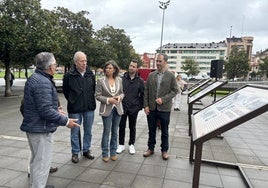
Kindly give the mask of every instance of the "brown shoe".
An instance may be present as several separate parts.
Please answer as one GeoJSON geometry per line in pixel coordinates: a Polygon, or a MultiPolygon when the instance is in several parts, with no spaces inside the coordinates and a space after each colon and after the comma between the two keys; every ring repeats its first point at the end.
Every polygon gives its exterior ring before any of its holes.
{"type": "Polygon", "coordinates": [[[110,157],[112,161],[116,161],[117,160],[117,156],[115,155],[116,156],[112,156],[110,157]]]}
{"type": "Polygon", "coordinates": [[[163,160],[168,160],[169,158],[169,156],[167,152],[162,152],[162,156],[163,160]]]}
{"type": "Polygon", "coordinates": [[[109,161],[109,157],[103,157],[102,160],[107,163],[109,161]]]}
{"type": "Polygon", "coordinates": [[[143,157],[148,157],[154,154],[154,151],[149,149],[148,150],[144,152],[143,157]]]}

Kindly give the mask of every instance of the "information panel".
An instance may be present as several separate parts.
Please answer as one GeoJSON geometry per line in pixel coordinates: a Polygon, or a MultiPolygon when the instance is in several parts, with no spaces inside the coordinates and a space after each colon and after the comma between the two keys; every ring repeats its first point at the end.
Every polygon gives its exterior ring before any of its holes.
{"type": "Polygon", "coordinates": [[[189,103],[191,103],[197,100],[203,96],[209,93],[217,88],[222,85],[226,84],[228,82],[226,81],[216,81],[214,82],[210,85],[205,88],[189,98],[189,103]]]}
{"type": "Polygon", "coordinates": [[[205,79],[201,80],[189,88],[188,87],[188,92],[184,94],[192,94],[192,93],[206,84],[211,81],[211,78],[207,79],[205,79]]]}
{"type": "Polygon", "coordinates": [[[240,89],[233,93],[227,96],[213,104],[194,114],[194,118],[192,119],[193,123],[193,141],[198,139],[223,126],[234,121],[239,118],[245,116],[251,112],[268,104],[268,89],[258,88],[254,87],[250,87],[250,85],[248,85],[241,89],[240,89]]]}

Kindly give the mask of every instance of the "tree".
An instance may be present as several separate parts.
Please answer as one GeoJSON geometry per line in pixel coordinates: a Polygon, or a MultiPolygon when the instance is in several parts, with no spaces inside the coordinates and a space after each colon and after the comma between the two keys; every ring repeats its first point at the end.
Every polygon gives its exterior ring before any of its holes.
{"type": "Polygon", "coordinates": [[[89,62],[93,61],[91,57],[93,52],[93,39],[92,37],[93,33],[93,29],[91,21],[87,18],[85,17],[90,13],[86,11],[81,11],[77,13],[74,13],[65,8],[61,7],[59,7],[54,11],[57,16],[60,23],[61,30],[63,31],[63,39],[60,44],[61,50],[59,54],[56,54],[58,60],[61,65],[66,65],[64,66],[70,67],[74,53],[77,51],[82,51],[86,54],[89,55],[88,60],[89,62]]]}
{"type": "Polygon", "coordinates": [[[187,76],[193,75],[197,75],[199,72],[198,63],[193,59],[187,59],[183,62],[182,63],[182,70],[186,71],[187,76]]]}
{"type": "MultiPolygon", "coordinates": [[[[1,37],[0,46],[1,56],[0,58],[5,65],[6,71],[7,76],[10,72],[11,62],[13,65],[13,67],[20,67],[24,66],[26,73],[26,77],[28,77],[27,72],[27,67],[33,63],[33,58],[35,54],[41,51],[49,51],[54,53],[59,51],[59,46],[60,32],[59,25],[56,18],[50,11],[41,9],[40,0],[26,0],[22,1],[18,0],[5,0],[0,2],[0,39],[1,37]]],[[[6,80],[5,96],[9,96],[13,93],[11,93],[10,85],[8,80],[6,80]]]]}
{"type": "Polygon", "coordinates": [[[262,73],[266,75],[266,79],[268,76],[268,57],[263,58],[265,59],[261,59],[262,63],[260,63],[259,68],[262,73]]]}
{"type": "MultiPolygon", "coordinates": [[[[0,39],[1,37],[0,46],[1,55],[0,58],[5,66],[5,75],[9,75],[10,71],[11,63],[14,64],[20,55],[23,56],[25,50],[27,38],[25,36],[28,30],[24,26],[28,24],[28,19],[30,16],[31,12],[40,9],[41,6],[39,1],[35,0],[30,1],[30,0],[21,1],[17,0],[4,0],[0,2],[0,39]]],[[[11,96],[11,91],[9,79],[6,79],[5,86],[5,96],[11,96]]]]}
{"type": "Polygon", "coordinates": [[[250,69],[249,64],[249,60],[247,55],[244,49],[240,49],[236,46],[234,46],[231,51],[229,58],[225,65],[225,69],[227,73],[227,77],[230,79],[234,79],[236,77],[245,77],[250,69]]]}
{"type": "Polygon", "coordinates": [[[131,45],[131,41],[129,37],[127,36],[126,35],[124,30],[122,29],[116,29],[111,26],[107,25],[101,29],[96,32],[95,37],[96,41],[103,45],[104,53],[108,53],[105,58],[107,62],[110,58],[111,59],[115,60],[122,69],[123,69],[127,68],[129,63],[131,59],[131,51],[133,48],[131,45]]]}

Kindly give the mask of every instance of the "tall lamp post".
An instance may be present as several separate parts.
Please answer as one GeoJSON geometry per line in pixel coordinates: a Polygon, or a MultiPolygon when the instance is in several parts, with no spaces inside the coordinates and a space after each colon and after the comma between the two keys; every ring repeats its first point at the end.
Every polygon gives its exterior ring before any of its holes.
{"type": "Polygon", "coordinates": [[[160,53],[162,53],[162,47],[163,33],[164,23],[164,19],[165,9],[166,11],[168,4],[169,6],[170,0],[166,1],[168,2],[163,2],[159,1],[160,5],[159,4],[159,8],[163,10],[162,23],[161,37],[160,48],[160,53]]]}

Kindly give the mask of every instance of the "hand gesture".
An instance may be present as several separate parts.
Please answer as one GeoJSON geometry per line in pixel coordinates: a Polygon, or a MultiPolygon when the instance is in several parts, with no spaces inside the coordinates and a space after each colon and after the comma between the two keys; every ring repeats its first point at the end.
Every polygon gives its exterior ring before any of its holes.
{"type": "Polygon", "coordinates": [[[81,126],[75,122],[79,121],[77,120],[79,119],[75,119],[69,118],[69,121],[67,125],[68,128],[72,128],[76,126],[79,127],[81,126]]]}

